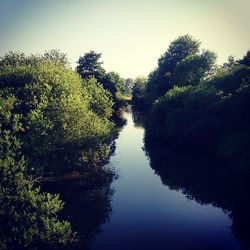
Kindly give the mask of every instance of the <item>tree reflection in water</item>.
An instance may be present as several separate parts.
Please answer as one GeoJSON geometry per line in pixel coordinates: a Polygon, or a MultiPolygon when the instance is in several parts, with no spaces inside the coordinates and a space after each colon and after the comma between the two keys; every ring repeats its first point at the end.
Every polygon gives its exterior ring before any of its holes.
{"type": "Polygon", "coordinates": [[[163,184],[167,185],[170,189],[182,191],[189,199],[193,199],[201,204],[212,204],[213,206],[221,208],[228,213],[232,220],[231,230],[236,237],[241,242],[243,249],[249,249],[250,245],[250,198],[249,194],[250,180],[250,175],[239,170],[237,170],[220,161],[208,153],[196,152],[198,151],[191,148],[182,149],[169,146],[169,147],[158,141],[153,141],[145,136],[144,140],[146,153],[149,158],[151,167],[160,177],[163,184]]]}
{"type": "Polygon", "coordinates": [[[65,175],[56,182],[50,183],[45,185],[45,190],[55,193],[59,193],[61,198],[65,203],[61,218],[69,220],[74,231],[76,231],[79,239],[78,243],[72,248],[77,249],[88,249],[91,245],[91,243],[94,239],[95,235],[101,231],[101,226],[110,219],[109,217],[112,210],[111,203],[113,192],[111,185],[112,181],[117,177],[116,173],[111,169],[97,168],[92,170],[83,176],[77,172],[73,172],[69,174],[65,175]]]}

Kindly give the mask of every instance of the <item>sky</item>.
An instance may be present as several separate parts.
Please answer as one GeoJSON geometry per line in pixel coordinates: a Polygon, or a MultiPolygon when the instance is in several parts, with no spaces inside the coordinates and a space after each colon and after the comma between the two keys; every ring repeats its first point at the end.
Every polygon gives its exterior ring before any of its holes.
{"type": "Polygon", "coordinates": [[[225,62],[229,55],[233,55],[237,58],[241,58],[250,48],[250,0],[0,0],[0,57],[9,51],[21,51],[27,54],[36,53],[42,53],[46,50],[59,49],[68,55],[74,68],[79,57],[91,50],[101,53],[104,68],[108,71],[115,71],[125,78],[141,76],[147,76],[157,65],[158,58],[166,51],[171,41],[182,35],[189,34],[202,42],[202,48],[216,52],[219,64],[225,62]]]}

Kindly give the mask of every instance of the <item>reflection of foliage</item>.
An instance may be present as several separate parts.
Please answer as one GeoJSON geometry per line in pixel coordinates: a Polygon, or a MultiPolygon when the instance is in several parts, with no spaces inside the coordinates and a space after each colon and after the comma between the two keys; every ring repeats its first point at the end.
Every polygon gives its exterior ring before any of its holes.
{"type": "Polygon", "coordinates": [[[52,195],[48,193],[41,193],[40,189],[36,187],[35,182],[30,178],[26,176],[26,162],[20,152],[21,142],[16,138],[16,134],[22,132],[23,128],[20,120],[21,116],[12,114],[13,105],[15,101],[14,97],[5,98],[1,97],[0,100],[0,221],[1,225],[0,230],[0,245],[1,249],[20,249],[24,247],[28,248],[32,248],[39,244],[44,244],[48,246],[60,246],[65,245],[74,241],[75,237],[71,230],[70,222],[58,220],[57,214],[63,207],[63,202],[59,199],[58,195],[52,195]]]}
{"type": "Polygon", "coordinates": [[[78,232],[79,241],[77,245],[75,246],[77,249],[89,246],[97,233],[101,230],[101,225],[106,222],[112,209],[110,203],[112,198],[113,190],[110,186],[113,179],[116,178],[116,174],[112,170],[100,168],[93,168],[81,175],[75,172],[64,176],[56,182],[48,184],[43,188],[51,192],[60,193],[60,196],[65,203],[65,207],[61,216],[68,219],[71,223],[73,228],[78,232]]]}
{"type": "Polygon", "coordinates": [[[141,112],[134,108],[132,114],[132,116],[135,128],[136,127],[142,127],[143,129],[145,120],[146,114],[142,112],[141,112]]]}
{"type": "Polygon", "coordinates": [[[176,190],[181,190],[189,199],[193,199],[202,204],[211,204],[228,212],[233,222],[232,227],[232,231],[247,249],[250,247],[249,235],[250,215],[249,182],[250,184],[250,176],[240,172],[220,161],[208,153],[200,152],[193,152],[192,149],[168,146],[163,142],[152,140],[145,136],[145,146],[146,152],[150,160],[150,165],[161,178],[162,182],[170,188],[176,190]]]}

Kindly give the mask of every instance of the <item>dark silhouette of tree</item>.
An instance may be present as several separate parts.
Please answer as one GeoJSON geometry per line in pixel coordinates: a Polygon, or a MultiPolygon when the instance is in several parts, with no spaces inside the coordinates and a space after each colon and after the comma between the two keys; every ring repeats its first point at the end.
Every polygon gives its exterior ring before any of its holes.
{"type": "Polygon", "coordinates": [[[105,83],[104,82],[106,75],[105,69],[102,66],[103,62],[100,61],[101,55],[103,54],[99,53],[96,53],[95,51],[91,51],[89,52],[84,54],[84,56],[80,57],[77,63],[78,64],[76,69],[83,79],[90,78],[95,78],[98,82],[103,83],[105,83]]]}
{"type": "Polygon", "coordinates": [[[248,52],[247,50],[247,54],[243,57],[244,58],[238,61],[238,62],[243,65],[250,66],[250,49],[248,52]]]}

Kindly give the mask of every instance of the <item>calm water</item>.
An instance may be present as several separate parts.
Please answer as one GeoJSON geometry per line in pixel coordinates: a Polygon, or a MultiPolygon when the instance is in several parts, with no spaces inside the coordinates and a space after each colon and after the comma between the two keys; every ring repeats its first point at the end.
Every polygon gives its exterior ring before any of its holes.
{"type": "MultiPolygon", "coordinates": [[[[186,249],[241,249],[240,244],[231,231],[232,222],[228,214],[222,210],[219,206],[213,206],[214,202],[198,202],[187,194],[191,191],[178,186],[180,182],[174,182],[168,185],[168,180],[158,174],[152,168],[152,163],[145,154],[143,138],[144,134],[144,129],[134,125],[131,113],[125,113],[125,117],[127,121],[116,142],[116,149],[115,153],[111,158],[108,166],[116,169],[119,174],[119,178],[112,183],[114,191],[111,203],[112,210],[108,220],[101,227],[101,232],[97,233],[91,245],[91,250],[104,249],[114,250],[123,249],[186,249]]],[[[209,200],[214,199],[212,194],[209,200]]]]}

